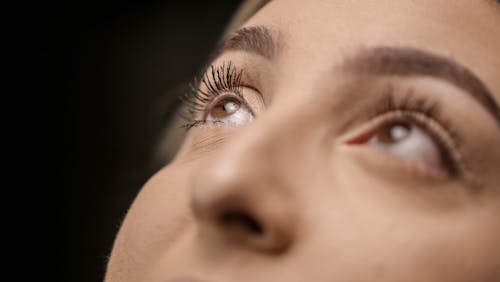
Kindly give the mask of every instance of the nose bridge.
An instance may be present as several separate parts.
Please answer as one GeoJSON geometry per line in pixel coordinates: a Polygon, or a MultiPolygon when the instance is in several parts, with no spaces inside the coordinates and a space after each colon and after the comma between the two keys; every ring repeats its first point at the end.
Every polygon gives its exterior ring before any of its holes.
{"type": "Polygon", "coordinates": [[[269,172],[282,169],[282,164],[286,163],[290,169],[290,159],[296,160],[308,139],[308,132],[310,124],[305,124],[297,112],[290,111],[284,107],[280,107],[277,111],[271,108],[261,116],[256,118],[252,124],[245,128],[242,128],[240,133],[228,144],[227,151],[228,163],[233,161],[243,165],[253,165],[253,162],[261,163],[257,168],[265,169],[269,172]]]}

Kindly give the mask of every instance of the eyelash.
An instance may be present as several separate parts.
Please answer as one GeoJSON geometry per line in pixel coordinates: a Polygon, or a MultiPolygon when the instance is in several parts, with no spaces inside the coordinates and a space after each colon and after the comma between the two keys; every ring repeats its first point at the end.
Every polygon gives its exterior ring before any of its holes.
{"type": "Polygon", "coordinates": [[[181,96],[180,98],[184,104],[184,109],[181,113],[181,117],[187,122],[182,127],[189,129],[205,123],[206,112],[207,106],[217,97],[226,93],[232,93],[241,103],[246,104],[245,100],[241,93],[242,81],[242,70],[237,70],[231,62],[225,62],[218,66],[210,65],[200,79],[196,77],[190,85],[190,91],[181,96]],[[202,114],[203,119],[196,119],[202,114]]]}
{"type": "MultiPolygon", "coordinates": [[[[392,122],[411,122],[425,130],[437,144],[441,152],[445,164],[452,175],[462,178],[471,186],[480,186],[476,179],[469,173],[469,169],[460,152],[462,139],[453,127],[451,122],[442,115],[441,106],[430,98],[415,97],[413,89],[409,89],[402,99],[396,99],[393,87],[389,86],[380,100],[374,107],[372,112],[367,119],[371,121],[378,121],[378,126],[373,126],[371,133],[384,124],[392,122]]],[[[187,122],[182,126],[188,130],[206,123],[207,108],[218,96],[230,93],[243,104],[247,106],[241,92],[243,71],[238,69],[229,61],[217,66],[213,65],[208,67],[201,78],[195,78],[190,87],[190,91],[180,97],[185,106],[180,116],[187,122]]]]}

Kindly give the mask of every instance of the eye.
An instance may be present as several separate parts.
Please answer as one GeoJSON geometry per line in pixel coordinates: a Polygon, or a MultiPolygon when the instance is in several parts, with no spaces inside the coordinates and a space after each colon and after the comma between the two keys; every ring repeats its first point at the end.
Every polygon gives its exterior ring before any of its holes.
{"type": "Polygon", "coordinates": [[[222,123],[230,125],[242,125],[249,122],[253,119],[253,115],[252,111],[248,108],[244,102],[235,97],[228,96],[224,96],[217,99],[210,105],[207,108],[206,114],[205,121],[209,123],[222,123]]]}
{"type": "Polygon", "coordinates": [[[421,127],[415,123],[404,121],[393,121],[384,123],[372,132],[367,140],[367,144],[403,159],[419,162],[438,170],[446,169],[443,155],[437,142],[421,127]]]}

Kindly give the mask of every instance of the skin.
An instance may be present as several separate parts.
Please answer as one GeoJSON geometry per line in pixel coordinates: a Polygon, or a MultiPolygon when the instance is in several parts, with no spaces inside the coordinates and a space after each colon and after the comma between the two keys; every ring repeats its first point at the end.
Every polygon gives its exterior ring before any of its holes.
{"type": "Polygon", "coordinates": [[[280,34],[282,45],[278,55],[271,59],[245,51],[229,51],[218,56],[214,63],[229,61],[246,70],[244,95],[254,114],[254,120],[241,126],[230,126],[222,124],[202,125],[191,129],[175,159],[146,183],[128,212],[115,242],[108,266],[105,281],[343,281],[406,281],[445,282],[500,281],[500,151],[500,127],[490,113],[462,89],[442,80],[431,77],[376,76],[342,72],[336,68],[359,48],[374,46],[405,46],[443,55],[468,68],[482,80],[496,101],[500,101],[500,8],[494,2],[459,0],[428,0],[374,1],[274,0],[245,22],[244,27],[265,26],[280,34]],[[476,187],[458,177],[437,173],[433,162],[408,160],[407,155],[395,155],[364,142],[353,144],[346,141],[371,125],[372,120],[360,113],[368,111],[386,89],[387,85],[393,85],[396,98],[410,88],[420,95],[438,100],[442,113],[462,139],[459,151],[467,165],[467,172],[482,184],[476,187]],[[247,229],[243,220],[220,223],[224,214],[245,214],[263,227],[262,233],[247,229]]]}

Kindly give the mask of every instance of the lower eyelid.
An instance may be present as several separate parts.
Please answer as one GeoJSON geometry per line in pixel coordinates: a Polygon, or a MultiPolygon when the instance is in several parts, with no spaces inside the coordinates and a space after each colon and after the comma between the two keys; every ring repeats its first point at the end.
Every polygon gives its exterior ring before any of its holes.
{"type": "Polygon", "coordinates": [[[422,181],[436,183],[444,181],[451,180],[451,176],[447,173],[441,170],[431,168],[423,163],[410,160],[402,159],[398,156],[392,155],[380,150],[374,150],[371,148],[364,147],[358,148],[346,147],[345,150],[359,161],[366,164],[366,168],[370,170],[373,174],[380,175],[385,175],[390,172],[388,176],[400,179],[400,181],[413,181],[417,180],[422,181]]]}

